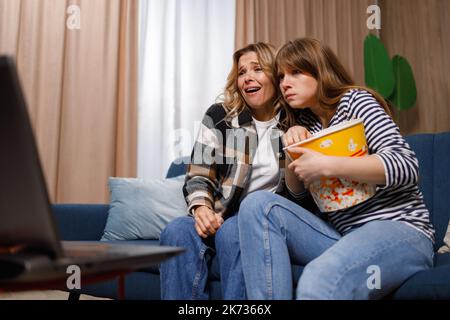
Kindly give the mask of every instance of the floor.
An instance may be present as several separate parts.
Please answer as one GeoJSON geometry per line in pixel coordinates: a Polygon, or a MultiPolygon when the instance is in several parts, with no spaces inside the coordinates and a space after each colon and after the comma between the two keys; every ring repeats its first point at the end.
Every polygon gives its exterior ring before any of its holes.
{"type": "MultiPolygon", "coordinates": [[[[52,290],[50,291],[28,291],[24,292],[4,293],[0,293],[0,300],[67,300],[68,296],[68,292],[52,290]]],[[[109,300],[111,299],[102,298],[86,295],[81,295],[79,300],[109,300]]]]}

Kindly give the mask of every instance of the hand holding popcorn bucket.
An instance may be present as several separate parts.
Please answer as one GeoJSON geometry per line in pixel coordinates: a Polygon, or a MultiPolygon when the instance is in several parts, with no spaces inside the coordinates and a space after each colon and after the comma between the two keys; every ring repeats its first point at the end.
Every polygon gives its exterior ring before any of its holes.
{"type": "MultiPolygon", "coordinates": [[[[289,157],[293,160],[297,159],[300,155],[289,151],[289,148],[296,147],[301,147],[311,149],[326,155],[333,156],[362,157],[368,154],[368,148],[365,136],[364,127],[362,120],[350,120],[329,128],[325,129],[314,135],[310,138],[285,148],[289,157]]],[[[348,208],[365,201],[375,194],[375,186],[348,179],[340,178],[323,178],[312,183],[309,188],[311,194],[317,205],[322,212],[331,212],[348,208]]]]}

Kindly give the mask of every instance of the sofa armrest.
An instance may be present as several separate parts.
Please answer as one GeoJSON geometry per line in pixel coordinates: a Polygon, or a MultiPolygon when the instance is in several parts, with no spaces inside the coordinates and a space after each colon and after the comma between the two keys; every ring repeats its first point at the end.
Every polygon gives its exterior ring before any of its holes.
{"type": "Polygon", "coordinates": [[[52,207],[59,234],[61,240],[80,241],[95,241],[100,240],[103,234],[108,215],[109,205],[105,204],[54,204],[52,207]]]}

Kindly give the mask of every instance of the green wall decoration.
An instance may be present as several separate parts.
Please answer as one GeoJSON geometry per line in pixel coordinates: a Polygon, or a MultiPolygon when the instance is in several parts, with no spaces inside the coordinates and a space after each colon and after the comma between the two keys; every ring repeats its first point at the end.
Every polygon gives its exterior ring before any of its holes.
{"type": "Polygon", "coordinates": [[[393,92],[395,85],[394,73],[393,70],[392,63],[384,46],[376,36],[372,35],[368,35],[364,42],[364,55],[365,77],[365,81],[367,86],[375,90],[383,96],[383,97],[388,98],[393,92]]]}
{"type": "Polygon", "coordinates": [[[402,111],[413,107],[416,101],[417,93],[413,72],[411,66],[404,57],[397,55],[391,60],[382,42],[375,36],[370,34],[365,38],[364,45],[364,56],[365,78],[366,85],[379,93],[392,104],[402,111]]]}
{"type": "Polygon", "coordinates": [[[393,66],[394,74],[395,78],[396,88],[393,94],[390,98],[394,105],[398,107],[401,110],[405,110],[410,108],[415,105],[417,94],[416,87],[413,72],[411,67],[406,59],[398,55],[393,57],[393,66]]]}

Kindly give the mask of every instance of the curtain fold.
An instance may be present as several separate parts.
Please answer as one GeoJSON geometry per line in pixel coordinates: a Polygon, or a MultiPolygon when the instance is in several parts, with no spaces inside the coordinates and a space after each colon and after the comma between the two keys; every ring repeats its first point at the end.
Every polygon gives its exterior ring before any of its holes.
{"type": "Polygon", "coordinates": [[[120,36],[119,43],[119,62],[117,119],[116,151],[115,160],[116,158],[115,170],[116,176],[128,176],[135,177],[137,173],[137,118],[138,76],[138,33],[139,5],[138,1],[121,1],[121,8],[120,36]]]}
{"type": "Polygon", "coordinates": [[[124,175],[131,176],[135,174],[136,116],[137,64],[137,42],[134,36],[137,28],[137,0],[39,0],[0,0],[0,54],[11,54],[16,58],[27,101],[52,202],[71,203],[95,203],[108,201],[107,181],[109,176],[124,175]],[[66,9],[71,5],[77,5],[80,9],[81,29],[69,29],[66,24],[70,16],[66,9]]]}

